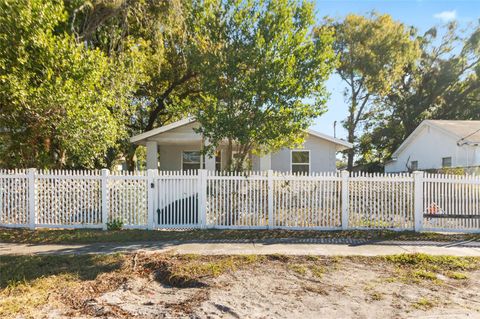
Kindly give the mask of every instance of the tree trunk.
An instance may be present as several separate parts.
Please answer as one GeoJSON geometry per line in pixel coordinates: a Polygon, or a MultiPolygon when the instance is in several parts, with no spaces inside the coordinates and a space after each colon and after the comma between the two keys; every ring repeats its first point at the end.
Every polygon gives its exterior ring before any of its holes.
{"type": "Polygon", "coordinates": [[[134,159],[135,153],[138,146],[133,144],[131,144],[126,155],[125,154],[125,159],[126,167],[128,171],[133,171],[136,169],[134,159]]]}
{"type": "MultiPolygon", "coordinates": [[[[350,173],[353,170],[354,160],[355,151],[354,148],[352,148],[347,151],[347,169],[350,173]]],[[[352,143],[353,144],[355,140],[354,135],[355,128],[353,124],[354,123],[349,123],[348,130],[348,142],[352,143]]]]}
{"type": "Polygon", "coordinates": [[[233,143],[231,138],[229,138],[226,152],[226,167],[227,171],[230,171],[232,167],[232,161],[233,147],[233,143]]]}

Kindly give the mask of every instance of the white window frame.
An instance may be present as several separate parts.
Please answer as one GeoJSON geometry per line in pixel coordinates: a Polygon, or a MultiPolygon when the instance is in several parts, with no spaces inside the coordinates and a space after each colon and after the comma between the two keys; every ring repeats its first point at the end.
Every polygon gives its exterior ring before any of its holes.
{"type": "Polygon", "coordinates": [[[184,171],[183,166],[183,153],[188,152],[199,152],[200,154],[200,168],[198,169],[202,169],[202,167],[204,167],[202,151],[200,150],[182,150],[180,154],[181,165],[180,170],[183,171],[184,171]]]}
{"type": "Polygon", "coordinates": [[[290,172],[294,173],[293,172],[293,165],[307,165],[307,163],[293,163],[293,153],[296,152],[308,152],[308,174],[312,173],[311,172],[311,151],[306,149],[292,149],[294,150],[290,150],[290,172]]]}

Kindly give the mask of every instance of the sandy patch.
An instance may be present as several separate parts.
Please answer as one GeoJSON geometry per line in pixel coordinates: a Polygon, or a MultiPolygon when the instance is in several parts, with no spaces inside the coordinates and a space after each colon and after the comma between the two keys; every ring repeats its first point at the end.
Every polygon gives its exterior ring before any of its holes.
{"type": "Polygon", "coordinates": [[[141,276],[136,273],[112,290],[101,293],[89,300],[79,309],[71,309],[66,303],[64,309],[45,308],[39,317],[108,318],[306,318],[480,318],[480,270],[465,272],[468,278],[460,280],[438,275],[436,280],[423,279],[412,282],[394,265],[367,259],[331,259],[313,260],[306,258],[295,257],[282,260],[269,259],[223,273],[218,276],[206,277],[201,282],[190,287],[179,288],[166,285],[150,274],[141,276]]]}

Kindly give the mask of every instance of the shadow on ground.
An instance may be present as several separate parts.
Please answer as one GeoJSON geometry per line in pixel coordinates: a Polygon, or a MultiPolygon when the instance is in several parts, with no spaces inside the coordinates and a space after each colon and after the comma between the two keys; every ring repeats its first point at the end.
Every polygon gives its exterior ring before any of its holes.
{"type": "Polygon", "coordinates": [[[59,256],[39,255],[15,256],[16,255],[0,256],[0,290],[15,282],[29,282],[39,278],[55,275],[59,275],[70,274],[82,280],[91,280],[96,278],[99,274],[116,270],[122,266],[123,259],[116,255],[63,255],[59,256]]]}

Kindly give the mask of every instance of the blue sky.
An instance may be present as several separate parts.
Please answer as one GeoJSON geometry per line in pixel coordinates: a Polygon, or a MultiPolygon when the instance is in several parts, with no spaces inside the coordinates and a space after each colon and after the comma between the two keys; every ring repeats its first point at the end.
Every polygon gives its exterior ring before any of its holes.
{"type": "MultiPolygon", "coordinates": [[[[439,26],[453,19],[457,20],[460,26],[466,27],[470,23],[478,21],[480,17],[480,0],[355,0],[316,0],[316,9],[318,20],[327,15],[334,18],[341,18],[350,13],[361,14],[365,14],[374,10],[380,13],[387,13],[393,16],[393,18],[418,29],[419,33],[423,33],[433,26],[439,26]]],[[[347,115],[347,107],[343,95],[344,85],[335,74],[328,80],[327,87],[331,94],[330,98],[327,104],[329,111],[315,121],[314,129],[333,136],[333,122],[337,120],[337,137],[345,138],[346,133],[340,123],[347,115]]]]}

